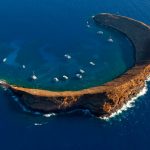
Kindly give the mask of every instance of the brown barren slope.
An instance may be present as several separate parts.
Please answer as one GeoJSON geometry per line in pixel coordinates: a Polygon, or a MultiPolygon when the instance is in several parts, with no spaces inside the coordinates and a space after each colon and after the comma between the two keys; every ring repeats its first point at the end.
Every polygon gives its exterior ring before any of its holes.
{"type": "Polygon", "coordinates": [[[105,25],[116,29],[127,35],[127,37],[131,40],[135,47],[136,53],[136,63],[134,67],[129,70],[124,74],[118,78],[105,84],[101,86],[91,88],[79,91],[52,92],[51,91],[25,88],[7,84],[8,83],[2,82],[0,84],[6,87],[13,91],[13,93],[19,97],[20,102],[30,109],[46,113],[55,112],[55,113],[64,112],[71,110],[78,109],[88,109],[94,115],[99,117],[108,116],[119,109],[130,99],[138,94],[141,89],[145,86],[145,82],[146,78],[150,75],[150,27],[143,23],[132,19],[127,17],[119,16],[111,14],[106,13],[97,15],[93,18],[97,24],[101,25],[105,25]]]}

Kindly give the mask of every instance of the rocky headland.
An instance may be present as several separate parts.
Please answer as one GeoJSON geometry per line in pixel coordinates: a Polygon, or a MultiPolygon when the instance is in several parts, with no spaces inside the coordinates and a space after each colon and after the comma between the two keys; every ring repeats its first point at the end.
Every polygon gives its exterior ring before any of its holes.
{"type": "Polygon", "coordinates": [[[150,27],[143,23],[127,17],[111,14],[105,13],[97,15],[93,18],[96,24],[111,27],[121,32],[127,36],[131,41],[135,48],[135,58],[136,62],[135,65],[126,72],[119,77],[101,86],[94,87],[78,91],[74,91],[54,92],[45,90],[25,88],[7,84],[6,82],[0,82],[0,86],[1,85],[9,89],[18,97],[20,102],[33,111],[37,111],[45,113],[55,113],[66,112],[71,110],[80,109],[87,109],[94,115],[98,117],[110,116],[114,112],[115,112],[119,109],[133,97],[136,96],[145,85],[145,81],[150,74],[150,27]]]}

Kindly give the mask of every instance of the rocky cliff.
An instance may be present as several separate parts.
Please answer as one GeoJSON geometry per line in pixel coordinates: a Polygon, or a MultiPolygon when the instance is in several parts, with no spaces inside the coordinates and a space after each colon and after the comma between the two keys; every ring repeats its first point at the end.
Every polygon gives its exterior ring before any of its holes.
{"type": "Polygon", "coordinates": [[[111,14],[99,14],[94,17],[95,22],[99,25],[104,25],[115,28],[128,36],[133,43],[135,47],[135,54],[136,62],[135,66],[126,72],[126,73],[112,81],[109,82],[101,86],[91,88],[79,91],[74,91],[54,92],[43,90],[37,89],[33,89],[25,88],[7,84],[8,83],[2,82],[0,84],[12,90],[14,94],[18,96],[21,103],[22,103],[27,107],[34,110],[46,113],[55,112],[55,113],[64,112],[71,110],[78,109],[87,109],[93,114],[98,117],[109,116],[114,112],[119,109],[130,99],[138,94],[141,89],[145,86],[145,82],[146,78],[150,75],[150,50],[149,52],[150,44],[150,28],[145,24],[127,17],[120,16],[111,14]]]}

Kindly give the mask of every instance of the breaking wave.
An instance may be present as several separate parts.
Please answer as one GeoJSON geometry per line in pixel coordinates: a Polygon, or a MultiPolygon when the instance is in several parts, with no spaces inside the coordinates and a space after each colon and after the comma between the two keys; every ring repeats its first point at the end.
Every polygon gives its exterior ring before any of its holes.
{"type": "MultiPolygon", "coordinates": [[[[48,118],[49,117],[55,116],[57,114],[54,113],[44,114],[37,111],[33,111],[27,108],[20,102],[18,97],[14,95],[12,91],[5,87],[2,87],[3,90],[8,92],[12,98],[24,112],[29,113],[36,115],[41,115],[48,118]]],[[[37,125],[39,124],[34,124],[37,125]]]]}
{"type": "Polygon", "coordinates": [[[147,83],[148,82],[150,81],[150,76],[146,78],[148,79],[145,81],[145,85],[144,88],[134,97],[130,99],[132,100],[129,100],[125,105],[124,104],[122,108],[113,113],[108,117],[101,117],[99,118],[107,121],[108,121],[112,118],[113,118],[119,115],[123,112],[128,110],[128,109],[133,107],[136,105],[134,105],[136,100],[140,97],[145,95],[146,94],[148,90],[147,83]]]}
{"type": "Polygon", "coordinates": [[[47,114],[42,115],[47,118],[54,116],[56,116],[56,114],[54,113],[51,113],[47,114]]]}
{"type": "MultiPolygon", "coordinates": [[[[105,117],[98,117],[103,120],[108,121],[113,118],[119,115],[123,112],[128,110],[128,109],[133,107],[136,105],[134,105],[136,100],[140,97],[145,95],[147,92],[148,91],[147,82],[150,82],[150,76],[148,76],[146,82],[145,80],[145,85],[143,89],[134,97],[130,99],[127,103],[123,105],[123,107],[110,115],[111,116],[105,117]]],[[[35,112],[28,109],[21,103],[19,101],[18,97],[17,97],[8,89],[4,87],[2,87],[4,91],[7,91],[11,96],[14,100],[16,102],[17,102],[21,109],[25,112],[31,113],[35,115],[41,115],[47,118],[49,118],[53,116],[57,116],[56,115],[55,113],[51,113],[45,114],[39,112],[35,112]]],[[[86,115],[88,115],[93,116],[89,110],[80,110],[86,115]]],[[[70,111],[67,113],[72,113],[78,110],[72,110],[74,111],[70,111]]],[[[37,126],[41,124],[36,123],[38,124],[35,123],[34,125],[37,126]]]]}

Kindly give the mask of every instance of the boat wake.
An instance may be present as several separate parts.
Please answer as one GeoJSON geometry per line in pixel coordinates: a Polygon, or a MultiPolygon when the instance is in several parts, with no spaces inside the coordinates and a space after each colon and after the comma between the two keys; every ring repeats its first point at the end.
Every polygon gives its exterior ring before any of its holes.
{"type": "Polygon", "coordinates": [[[145,82],[145,86],[144,87],[135,97],[131,98],[131,100],[129,100],[125,105],[124,104],[122,108],[113,113],[108,117],[100,117],[100,119],[108,121],[113,118],[119,115],[123,112],[128,110],[130,108],[134,107],[135,105],[134,106],[136,99],[137,101],[139,97],[144,96],[147,92],[148,91],[147,82],[149,82],[150,80],[150,75],[145,82]]]}
{"type": "Polygon", "coordinates": [[[34,123],[34,126],[42,126],[44,124],[40,123],[34,123]]]}
{"type": "Polygon", "coordinates": [[[42,126],[47,124],[49,122],[37,123],[38,122],[34,123],[34,126],[42,126]]]}

